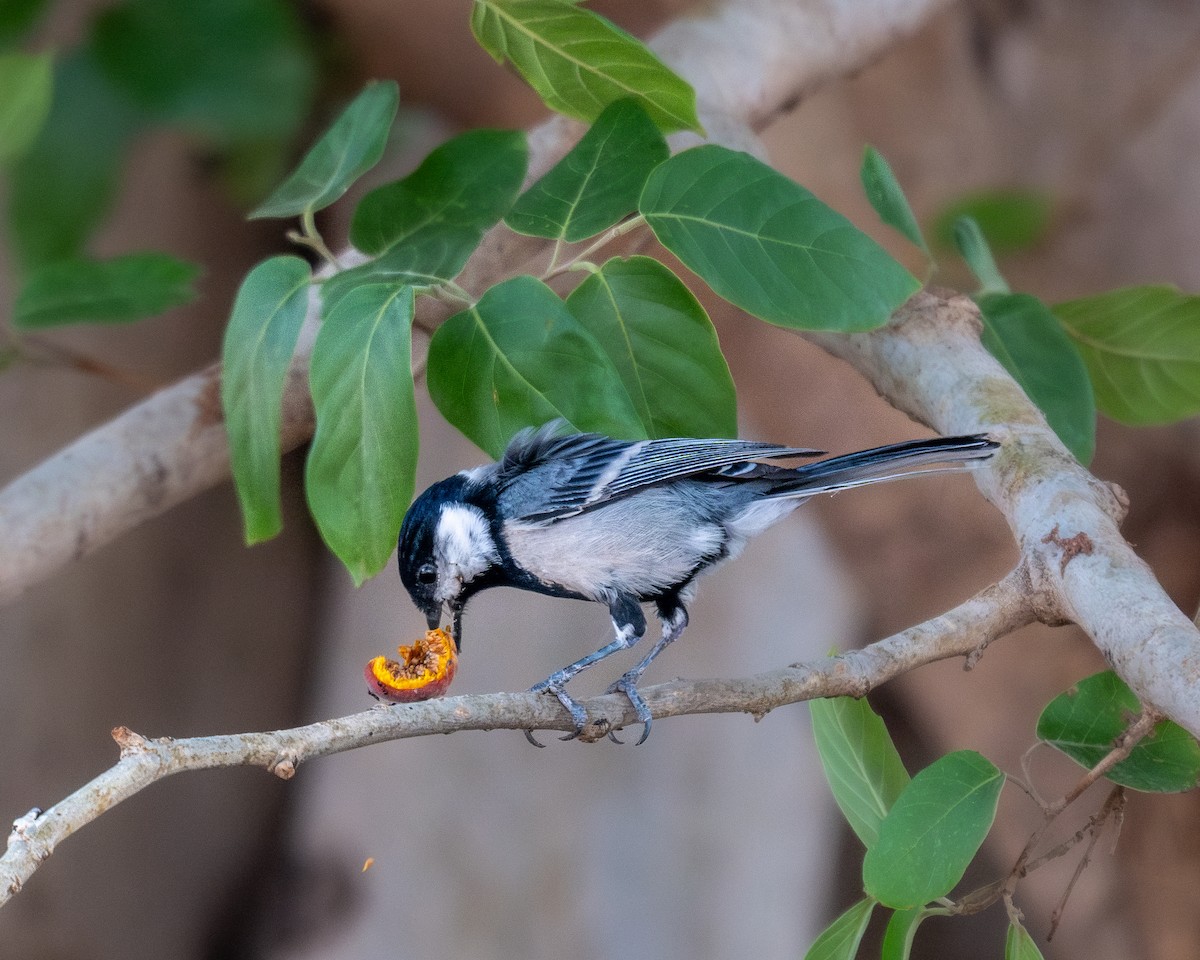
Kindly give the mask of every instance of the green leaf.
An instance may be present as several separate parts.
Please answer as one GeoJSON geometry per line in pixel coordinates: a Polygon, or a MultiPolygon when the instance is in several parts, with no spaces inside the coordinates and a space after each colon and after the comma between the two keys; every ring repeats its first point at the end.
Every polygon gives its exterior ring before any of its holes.
{"type": "Polygon", "coordinates": [[[0,0],[0,45],[8,45],[19,41],[32,27],[46,9],[47,0],[0,0]]]}
{"type": "Polygon", "coordinates": [[[411,175],[367,193],[355,210],[349,236],[355,247],[369,254],[381,254],[401,244],[410,248],[411,269],[419,273],[457,273],[486,231],[508,211],[517,196],[527,167],[527,146],[522,132],[502,130],[474,130],[453,138],[432,151],[411,175]]]}
{"type": "Polygon", "coordinates": [[[851,907],[837,918],[821,933],[805,955],[805,960],[854,960],[876,903],[872,898],[865,898],[851,907]]]}
{"type": "Polygon", "coordinates": [[[893,913],[886,927],[881,948],[881,960],[909,960],[916,932],[921,922],[930,915],[924,907],[914,907],[906,910],[899,910],[893,913]]]}
{"type": "Polygon", "coordinates": [[[722,297],[762,319],[787,327],[851,332],[877,328],[919,288],[919,283],[876,243],[802,187],[750,156],[711,144],[679,153],[656,168],[650,176],[638,206],[659,240],[722,297]]]}
{"type": "Polygon", "coordinates": [[[181,124],[220,142],[272,139],[294,135],[307,115],[316,81],[316,63],[295,8],[282,0],[206,0],[181,4],[175,0],[128,0],[101,13],[94,26],[93,45],[98,62],[115,85],[162,121],[181,124]]]}
{"type": "Polygon", "coordinates": [[[53,59],[49,54],[35,55],[18,52],[0,54],[0,162],[6,162],[25,152],[34,141],[48,116],[52,99],[53,79],[53,59]]]}
{"type": "Polygon", "coordinates": [[[1005,947],[1004,960],[1043,960],[1043,955],[1026,929],[1018,923],[1011,922],[1007,932],[1005,947]]]}
{"type": "MultiPolygon", "coordinates": [[[[1084,679],[1048,704],[1038,721],[1037,736],[1089,769],[1110,752],[1116,740],[1141,712],[1141,706],[1136,696],[1114,672],[1106,671],[1084,679]]],[[[1185,730],[1170,720],[1163,720],[1133,748],[1129,757],[1117,764],[1106,776],[1111,781],[1135,789],[1150,792],[1178,792],[1194,788],[1200,778],[1200,744],[1185,730]]]]}
{"type": "Polygon", "coordinates": [[[306,494],[312,514],[323,538],[348,569],[357,586],[383,568],[395,546],[403,516],[414,492],[418,441],[411,359],[411,326],[414,308],[413,288],[370,283],[350,291],[324,321],[313,348],[309,375],[317,423],[306,466],[306,494]]]}
{"type": "Polygon", "coordinates": [[[734,437],[737,431],[735,387],[712,324],[702,306],[683,283],[663,264],[646,256],[627,259],[613,258],[579,285],[566,300],[567,309],[596,338],[612,362],[648,436],[734,437]]]}
{"type": "Polygon", "coordinates": [[[824,771],[836,801],[850,825],[866,847],[870,848],[878,839],[879,827],[910,779],[882,720],[871,708],[865,698],[837,697],[809,701],[814,736],[824,771]]]}
{"type": "Polygon", "coordinates": [[[105,216],[116,193],[123,157],[142,121],[131,105],[112,88],[85,52],[66,56],[56,67],[51,112],[38,140],[10,169],[8,216],[10,236],[23,268],[30,269],[52,261],[80,255],[91,232],[105,216]]]}
{"type": "Polygon", "coordinates": [[[561,417],[573,429],[595,431],[619,437],[642,438],[647,435],[612,363],[594,338],[573,316],[551,289],[531,276],[518,276],[490,288],[474,307],[448,318],[437,330],[429,347],[427,377],[430,395],[446,419],[489,454],[498,457],[516,431],[561,417]]]}
{"type": "Polygon", "coordinates": [[[1054,305],[1051,309],[1065,327],[1082,356],[1091,377],[1098,407],[1107,415],[1126,424],[1144,425],[1168,423],[1200,413],[1200,296],[1185,295],[1171,286],[1143,286],[1122,289],[1054,305]]]}
{"type": "Polygon", "coordinates": [[[634,96],[665,134],[682,129],[704,134],[697,117],[694,90],[639,41],[594,12],[557,0],[475,0],[470,24],[478,43],[500,63],[507,59],[553,111],[592,122],[612,100],[634,96]]]}
{"type": "Polygon", "coordinates": [[[869,201],[882,220],[928,254],[928,247],[911,208],[889,163],[875,147],[868,145],[865,149],[860,172],[860,178],[869,201]]]}
{"type": "Polygon", "coordinates": [[[574,242],[596,235],[636,209],[638,198],[651,171],[670,154],[665,140],[643,109],[633,99],[622,99],[609,105],[575,147],[544,176],[520,197],[504,220],[511,229],[522,234],[574,242]]]}
{"type": "Polygon", "coordinates": [[[161,253],[141,253],[120,256],[106,260],[71,259],[51,263],[33,272],[18,296],[14,310],[14,322],[19,328],[32,329],[79,323],[126,323],[152,316],[192,301],[196,296],[193,284],[200,271],[197,265],[161,253]]]}
{"type": "Polygon", "coordinates": [[[342,112],[333,124],[308,152],[294,172],[261,204],[249,213],[249,218],[292,217],[322,209],[340,198],[352,183],[375,165],[382,156],[398,106],[399,96],[398,85],[393,81],[369,84],[342,112]]]}
{"type": "Polygon", "coordinates": [[[865,891],[884,904],[898,910],[916,907],[948,894],[958,882],[983,841],[993,821],[1004,777],[996,767],[975,751],[959,751],[944,756],[920,772],[903,791],[880,826],[878,841],[868,848],[863,868],[865,891]]]}
{"type": "Polygon", "coordinates": [[[958,250],[981,285],[978,296],[985,296],[991,294],[1006,294],[1010,292],[1010,288],[1000,272],[986,240],[976,221],[969,217],[960,217],[955,223],[953,237],[958,250]]]}
{"type": "Polygon", "coordinates": [[[1044,303],[1029,294],[994,294],[980,295],[977,300],[984,321],[983,344],[1001,363],[1043,413],[1052,429],[1082,464],[1089,464],[1095,449],[1095,402],[1091,382],[1082,358],[1060,324],[1044,303]]]}
{"type": "Polygon", "coordinates": [[[1052,200],[1045,194],[1029,190],[994,190],[981,192],[964,197],[951,204],[937,216],[933,229],[934,237],[943,246],[949,247],[955,244],[956,223],[960,218],[968,217],[976,222],[991,248],[999,255],[1026,250],[1036,245],[1045,235],[1049,227],[1053,210],[1052,200]]]}
{"type": "Polygon", "coordinates": [[[241,283],[224,337],[221,390],[234,481],[243,515],[248,545],[275,537],[282,527],[280,500],[281,412],[286,377],[306,313],[311,275],[306,261],[294,256],[275,256],[256,265],[241,283]]]}

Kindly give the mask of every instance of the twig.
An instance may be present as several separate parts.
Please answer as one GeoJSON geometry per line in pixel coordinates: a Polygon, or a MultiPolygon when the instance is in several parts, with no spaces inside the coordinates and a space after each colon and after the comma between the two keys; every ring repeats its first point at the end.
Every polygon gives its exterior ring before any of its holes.
{"type": "MultiPolygon", "coordinates": [[[[0,905],[11,898],[62,841],[117,804],[155,782],[179,772],[233,766],[262,766],[283,779],[290,779],[303,761],[376,743],[462,730],[529,729],[572,730],[573,721],[553,698],[532,694],[498,694],[453,697],[412,704],[393,705],[287,730],[182,739],[147,739],[121,726],[112,732],[122,751],[119,763],[46,811],[21,818],[14,826],[5,854],[0,857],[0,905]]],[[[846,695],[861,697],[880,684],[920,665],[970,653],[984,636],[999,637],[1033,620],[1020,589],[1021,576],[1014,573],[939,617],[863,648],[811,663],[801,663],[745,678],[677,681],[644,688],[641,692],[656,719],[702,713],[743,712],[759,718],[777,707],[819,697],[846,695]]],[[[639,722],[626,698],[610,694],[584,702],[591,721],[585,739],[601,739],[608,731],[639,722]]]]}
{"type": "Polygon", "coordinates": [[[1105,823],[1113,813],[1123,808],[1124,800],[1124,787],[1116,786],[1110,793],[1100,811],[1090,821],[1086,829],[1090,834],[1090,839],[1082,857],[1076,866],[1051,916],[1050,927],[1046,938],[1048,942],[1053,939],[1061,920],[1070,896],[1078,880],[1091,861],[1091,856],[1098,841],[1105,823]]]}

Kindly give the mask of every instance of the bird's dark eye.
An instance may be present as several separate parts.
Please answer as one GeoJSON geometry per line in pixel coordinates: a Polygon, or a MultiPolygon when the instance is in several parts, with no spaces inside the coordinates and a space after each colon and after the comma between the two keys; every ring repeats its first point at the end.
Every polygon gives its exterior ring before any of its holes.
{"type": "Polygon", "coordinates": [[[416,577],[418,582],[426,585],[433,584],[437,579],[437,572],[435,567],[431,564],[424,564],[417,571],[416,577]]]}

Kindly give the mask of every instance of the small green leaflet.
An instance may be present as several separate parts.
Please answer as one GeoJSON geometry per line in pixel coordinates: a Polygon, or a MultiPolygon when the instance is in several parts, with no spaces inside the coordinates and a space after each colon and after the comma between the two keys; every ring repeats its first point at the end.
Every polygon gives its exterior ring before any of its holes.
{"type": "Polygon", "coordinates": [[[813,733],[826,777],[835,799],[847,820],[865,846],[869,849],[878,838],[879,826],[910,779],[883,722],[864,699],[837,697],[809,701],[813,733]]]}
{"type": "Polygon", "coordinates": [[[687,83],[667,68],[645,45],[598,14],[559,0],[475,0],[470,24],[477,41],[500,64],[507,59],[553,111],[592,122],[611,101],[627,97],[635,97],[664,133],[687,129],[704,134],[696,114],[695,92],[687,83]]]}
{"type": "Polygon", "coordinates": [[[892,227],[927,254],[929,250],[913,212],[889,163],[875,147],[868,145],[865,149],[860,172],[860,178],[869,201],[883,222],[892,227]]]}
{"type": "Polygon", "coordinates": [[[382,570],[395,546],[404,513],[414,493],[418,440],[411,358],[411,327],[415,300],[411,287],[368,283],[347,293],[324,321],[312,351],[309,376],[317,425],[306,463],[305,484],[309,508],[325,542],[343,562],[357,585],[382,570]]]}
{"type": "Polygon", "coordinates": [[[955,223],[953,233],[958,250],[981,285],[978,296],[993,294],[1006,294],[1010,292],[1010,288],[999,270],[989,246],[977,222],[970,217],[960,217],[955,223]]]}
{"type": "Polygon", "coordinates": [[[411,175],[367,193],[355,210],[349,235],[353,245],[367,254],[382,254],[402,243],[413,249],[414,271],[432,273],[419,265],[427,261],[445,263],[450,248],[456,254],[451,259],[464,262],[486,231],[503,217],[516,198],[527,167],[527,146],[522,132],[501,130],[473,130],[453,138],[432,151],[411,175]]]}
{"type": "Polygon", "coordinates": [[[1047,421],[1063,443],[1083,465],[1090,463],[1095,447],[1095,403],[1091,382],[1082,359],[1062,327],[1046,305],[1030,294],[982,294],[976,299],[984,321],[982,343],[1013,377],[1046,417],[1047,421]]]}
{"type": "Polygon", "coordinates": [[[398,106],[399,92],[394,80],[369,84],[342,112],[333,124],[307,153],[297,168],[267,199],[249,214],[249,219],[291,217],[320,210],[339,199],[352,183],[381,159],[398,106]]]}
{"type": "Polygon", "coordinates": [[[786,327],[851,332],[873,329],[886,322],[891,313],[919,289],[919,282],[865,234],[802,187],[747,154],[711,145],[684,151],[658,166],[650,176],[638,206],[659,240],[722,297],[761,319],[786,327]]]}
{"type": "Polygon", "coordinates": [[[854,960],[876,904],[872,898],[865,898],[848,909],[831,923],[819,936],[806,953],[804,960],[854,960]]]}
{"type": "Polygon", "coordinates": [[[863,867],[865,891],[885,905],[900,910],[921,906],[952,891],[981,845],[993,821],[1004,777],[996,767],[975,751],[959,751],[944,756],[920,772],[902,792],[880,826],[878,841],[868,848],[863,867]]]}
{"type": "Polygon", "coordinates": [[[594,431],[625,438],[644,438],[646,434],[615,367],[594,337],[575,318],[549,287],[531,276],[518,276],[490,288],[475,306],[449,318],[437,330],[429,347],[427,377],[430,395],[446,419],[491,456],[498,457],[517,430],[561,418],[575,430],[594,431]]]}
{"type": "Polygon", "coordinates": [[[978,225],[990,248],[1001,254],[1025,251],[1036,245],[1046,234],[1050,225],[1053,209],[1051,198],[1037,191],[1013,189],[1009,190],[991,190],[965,196],[952,203],[938,215],[932,229],[935,240],[943,246],[953,246],[957,220],[968,216],[978,225]]]}
{"type": "Polygon", "coordinates": [[[241,284],[224,338],[221,389],[233,476],[244,519],[246,540],[250,545],[273,537],[283,528],[280,508],[281,404],[286,378],[298,336],[307,312],[310,272],[307,262],[295,256],[275,256],[255,266],[241,284]]]}
{"type": "Polygon", "coordinates": [[[111,324],[136,321],[191,302],[195,297],[194,282],[201,269],[196,265],[161,253],[140,253],[120,256],[105,260],[73,259],[54,262],[39,268],[32,273],[18,297],[14,310],[14,323],[25,330],[77,323],[111,324]]]}
{"type": "MultiPolygon", "coordinates": [[[[1085,768],[1091,768],[1109,753],[1118,737],[1141,712],[1141,706],[1136,696],[1114,672],[1107,671],[1086,678],[1048,704],[1038,721],[1037,736],[1066,754],[1085,768]]],[[[1106,776],[1111,781],[1134,789],[1151,792],[1177,792],[1192,789],[1200,779],[1200,744],[1185,730],[1170,720],[1163,720],[1135,746],[1128,757],[1113,767],[1106,776]]]]}
{"type": "Polygon", "coordinates": [[[53,58],[48,54],[35,55],[18,52],[0,54],[0,162],[5,162],[24,153],[34,141],[41,130],[50,110],[53,86],[53,58]]]}
{"type": "Polygon", "coordinates": [[[646,256],[627,259],[613,258],[579,285],[566,300],[567,309],[596,338],[613,363],[648,437],[736,437],[736,389],[712,325],[705,311],[686,286],[663,264],[646,256]]]}
{"type": "Polygon", "coordinates": [[[924,907],[915,907],[894,912],[886,927],[881,948],[881,960],[909,960],[915,935],[919,926],[929,914],[924,907]]]}
{"type": "Polygon", "coordinates": [[[80,256],[92,231],[106,215],[117,190],[124,155],[142,123],[137,111],[102,76],[87,51],[65,55],[56,67],[51,112],[36,142],[8,169],[8,233],[23,270],[29,270],[56,260],[80,256]]]}
{"type": "Polygon", "coordinates": [[[1200,296],[1188,295],[1171,286],[1143,286],[1121,289],[1056,305],[1051,308],[1075,343],[1089,371],[1100,411],[1117,420],[1132,425],[1164,424],[1200,413],[1200,296]]]}
{"type": "Polygon", "coordinates": [[[1004,960],[1043,960],[1043,955],[1026,929],[1018,923],[1011,922],[1007,932],[1005,947],[1004,960]]]}
{"type": "Polygon", "coordinates": [[[510,229],[523,234],[573,242],[593,236],[608,228],[636,209],[638,198],[651,171],[670,154],[666,142],[644,110],[633,99],[622,99],[609,105],[575,147],[544,176],[520,197],[505,219],[510,229]]]}

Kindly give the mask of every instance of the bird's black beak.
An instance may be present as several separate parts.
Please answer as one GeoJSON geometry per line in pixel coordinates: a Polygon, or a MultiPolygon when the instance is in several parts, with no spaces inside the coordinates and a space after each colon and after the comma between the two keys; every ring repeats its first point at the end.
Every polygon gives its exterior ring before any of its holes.
{"type": "Polygon", "coordinates": [[[428,629],[432,630],[437,629],[440,625],[442,614],[442,606],[439,602],[439,604],[425,609],[427,620],[428,629]]]}
{"type": "Polygon", "coordinates": [[[452,621],[451,624],[451,635],[453,639],[456,652],[461,652],[461,626],[463,607],[461,604],[451,604],[452,621]]]}

